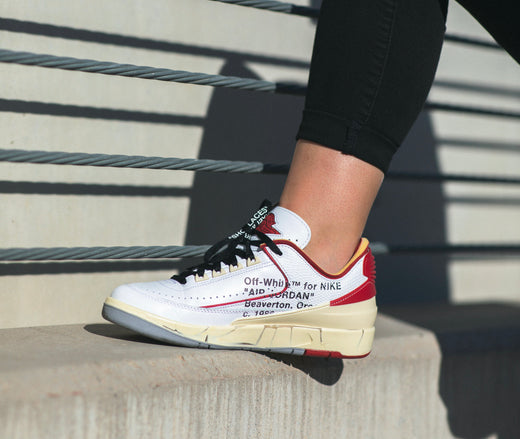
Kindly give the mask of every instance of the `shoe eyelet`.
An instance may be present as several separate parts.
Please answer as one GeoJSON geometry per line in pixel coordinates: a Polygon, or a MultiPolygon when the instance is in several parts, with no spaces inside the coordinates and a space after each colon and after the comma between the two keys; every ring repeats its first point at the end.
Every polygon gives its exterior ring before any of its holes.
{"type": "Polygon", "coordinates": [[[240,269],[244,268],[239,262],[236,266],[230,265],[229,267],[229,271],[232,272],[236,271],[240,269]]]}
{"type": "Polygon", "coordinates": [[[206,280],[210,279],[209,278],[209,277],[207,273],[204,273],[204,276],[202,277],[197,274],[195,274],[195,281],[198,282],[206,280]]]}
{"type": "Polygon", "coordinates": [[[260,258],[258,258],[255,254],[255,257],[252,261],[249,257],[246,262],[246,266],[249,267],[253,265],[257,264],[261,262],[260,258]]]}
{"type": "Polygon", "coordinates": [[[225,275],[224,270],[221,269],[220,271],[213,270],[212,273],[212,277],[215,278],[223,275],[224,273],[225,275]]]}

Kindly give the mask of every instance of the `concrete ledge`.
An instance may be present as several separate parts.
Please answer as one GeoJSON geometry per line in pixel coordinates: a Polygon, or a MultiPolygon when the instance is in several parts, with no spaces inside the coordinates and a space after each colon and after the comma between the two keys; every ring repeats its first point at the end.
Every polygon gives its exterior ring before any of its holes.
{"type": "MultiPolygon", "coordinates": [[[[154,342],[110,324],[80,325],[0,330],[0,438],[7,438],[285,438],[438,438],[455,437],[442,392],[441,379],[444,360],[439,345],[433,332],[381,315],[377,323],[377,334],[372,355],[362,360],[341,360],[229,351],[212,351],[173,347],[154,342]]],[[[500,357],[500,370],[494,370],[487,351],[474,354],[474,361],[486,360],[488,372],[495,374],[501,386],[509,379],[510,386],[520,383],[518,346],[492,353],[500,357]]],[[[513,403],[514,392],[502,391],[503,402],[513,403]]],[[[455,379],[459,374],[457,361],[450,368],[455,379]]],[[[517,432],[518,421],[511,421],[506,427],[517,432]]],[[[474,375],[476,369],[463,372],[474,375]]],[[[488,435],[499,430],[484,432],[488,435]]]]}

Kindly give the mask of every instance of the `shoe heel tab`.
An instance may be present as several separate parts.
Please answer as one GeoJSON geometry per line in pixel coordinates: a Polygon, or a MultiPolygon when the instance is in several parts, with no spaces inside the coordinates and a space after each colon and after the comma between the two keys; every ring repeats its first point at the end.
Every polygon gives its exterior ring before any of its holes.
{"type": "Polygon", "coordinates": [[[347,266],[351,265],[356,261],[364,254],[368,252],[371,252],[368,239],[364,238],[361,238],[359,244],[350,260],[348,261],[347,266]]]}
{"type": "Polygon", "coordinates": [[[376,265],[375,258],[369,246],[363,263],[363,273],[368,279],[370,281],[374,284],[376,277],[376,265]]]}
{"type": "Polygon", "coordinates": [[[354,253],[354,257],[357,253],[358,255],[362,254],[368,247],[369,252],[370,251],[369,242],[367,238],[362,237],[355,252],[354,253]]]}
{"type": "Polygon", "coordinates": [[[368,250],[370,253],[369,242],[366,238],[361,238],[357,248],[356,249],[353,255],[347,263],[337,273],[333,274],[333,276],[338,276],[344,273],[368,250]]]}

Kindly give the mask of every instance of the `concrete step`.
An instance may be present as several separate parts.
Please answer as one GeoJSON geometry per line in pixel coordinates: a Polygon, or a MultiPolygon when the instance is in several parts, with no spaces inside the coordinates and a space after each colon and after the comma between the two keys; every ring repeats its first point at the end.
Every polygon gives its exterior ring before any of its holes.
{"type": "MultiPolygon", "coordinates": [[[[493,323],[488,319],[483,331],[477,336],[468,316],[464,327],[451,331],[464,349],[443,349],[444,340],[452,340],[448,329],[440,343],[433,331],[384,315],[379,315],[373,351],[369,357],[359,360],[326,359],[235,351],[216,351],[173,347],[152,341],[111,324],[56,326],[0,330],[0,438],[280,438],[391,438],[520,437],[520,319],[519,308],[503,305],[510,312],[505,320],[505,310],[493,323]],[[508,339],[497,347],[489,340],[508,339]]],[[[421,311],[391,309],[394,315],[412,316],[419,323],[421,311]]],[[[443,316],[442,309],[436,309],[437,317],[443,316]]],[[[450,307],[443,311],[455,313],[450,307]]]]}

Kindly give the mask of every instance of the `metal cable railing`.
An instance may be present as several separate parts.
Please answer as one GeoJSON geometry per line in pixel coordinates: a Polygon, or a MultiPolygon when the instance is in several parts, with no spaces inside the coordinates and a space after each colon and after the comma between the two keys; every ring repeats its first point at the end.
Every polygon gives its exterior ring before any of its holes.
{"type": "Polygon", "coordinates": [[[501,46],[494,42],[481,39],[471,38],[459,35],[450,34],[446,34],[444,40],[450,42],[463,44],[480,47],[485,48],[503,50],[501,46]]]}
{"type": "Polygon", "coordinates": [[[218,75],[213,75],[161,68],[98,61],[94,60],[55,56],[46,54],[38,54],[0,49],[0,62],[11,63],[61,69],[128,77],[202,85],[210,85],[216,87],[222,87],[271,92],[275,91],[276,86],[273,82],[218,75]]]}
{"type": "MultiPolygon", "coordinates": [[[[0,62],[136,78],[274,93],[280,93],[300,96],[305,94],[306,88],[303,84],[273,82],[255,79],[202,73],[75,58],[0,49],[0,62]]],[[[81,153],[3,149],[0,153],[0,161],[24,163],[111,167],[180,170],[215,172],[281,174],[287,173],[289,165],[285,164],[272,164],[250,161],[211,160],[81,153]]],[[[190,258],[203,255],[210,246],[141,246],[123,247],[106,247],[9,248],[0,250],[0,261],[59,261],[190,258]]],[[[519,254],[520,245],[484,244],[461,245],[441,244],[392,245],[378,242],[370,244],[375,254],[437,253],[459,254],[474,253],[497,254],[519,254]]],[[[520,184],[520,178],[495,176],[448,174],[432,174],[413,172],[390,172],[388,178],[397,180],[450,181],[474,183],[520,184]]],[[[319,9],[275,1],[245,0],[211,0],[226,3],[313,18],[319,16],[319,9]]],[[[520,112],[500,109],[475,107],[430,101],[424,107],[430,110],[458,112],[469,114],[520,119],[520,112]]],[[[497,44],[487,41],[455,35],[446,35],[446,41],[496,49],[502,49],[497,44]]]]}
{"type": "Polygon", "coordinates": [[[189,159],[119,155],[38,151],[16,150],[0,150],[0,161],[23,163],[50,164],[126,168],[164,169],[173,170],[183,170],[237,173],[254,173],[263,172],[264,164],[257,162],[189,159]]]}
{"type": "MultiPolygon", "coordinates": [[[[203,171],[209,172],[242,173],[285,174],[289,171],[289,164],[273,164],[249,161],[210,160],[206,159],[190,159],[138,156],[99,154],[38,151],[9,149],[0,149],[0,161],[19,163],[66,165],[103,167],[172,170],[203,171]]],[[[420,173],[414,172],[389,172],[386,178],[397,180],[442,181],[477,183],[520,184],[520,178],[478,175],[420,173]]]]}
{"type": "MultiPolygon", "coordinates": [[[[64,70],[85,72],[153,80],[238,89],[263,92],[280,93],[294,95],[305,95],[306,86],[292,83],[278,83],[262,80],[169,69],[101,61],[15,51],[0,49],[0,62],[60,69],[64,70]]],[[[483,108],[436,102],[427,102],[425,108],[429,109],[510,118],[520,118],[520,112],[487,108],[483,108]]]]}
{"type": "Polygon", "coordinates": [[[313,18],[317,18],[319,15],[319,9],[311,7],[295,5],[290,3],[270,0],[271,1],[263,0],[209,0],[219,2],[248,7],[270,11],[295,15],[313,18]]]}
{"type": "Polygon", "coordinates": [[[474,115],[493,116],[497,117],[514,118],[520,118],[520,112],[516,111],[504,110],[488,108],[482,108],[463,105],[459,105],[447,103],[442,103],[429,101],[425,104],[425,108],[429,110],[436,110],[452,112],[472,114],[474,115]]]}
{"type": "Polygon", "coordinates": [[[0,249],[0,261],[47,261],[70,260],[96,260],[119,259],[147,259],[170,258],[184,258],[197,257],[203,255],[210,246],[135,246],[127,247],[117,246],[115,247],[67,247],[45,248],[40,247],[34,248],[20,248],[0,249]]]}
{"type": "MultiPolygon", "coordinates": [[[[236,5],[265,10],[294,15],[312,18],[317,18],[320,12],[319,8],[315,8],[297,5],[290,3],[271,0],[270,1],[262,0],[209,0],[212,1],[236,5]]],[[[450,34],[445,34],[445,40],[451,42],[476,46],[494,49],[503,49],[499,45],[493,42],[480,39],[472,38],[450,34]]]]}
{"type": "MultiPolygon", "coordinates": [[[[154,259],[189,258],[202,256],[211,246],[201,245],[199,246],[171,246],[93,247],[15,248],[0,249],[0,261],[72,261],[89,260],[154,259]]],[[[477,253],[488,254],[506,253],[515,254],[520,254],[520,245],[484,244],[458,245],[442,244],[438,245],[426,244],[404,245],[396,245],[374,242],[369,245],[375,255],[418,253],[424,253],[473,254],[477,253]]]]}

